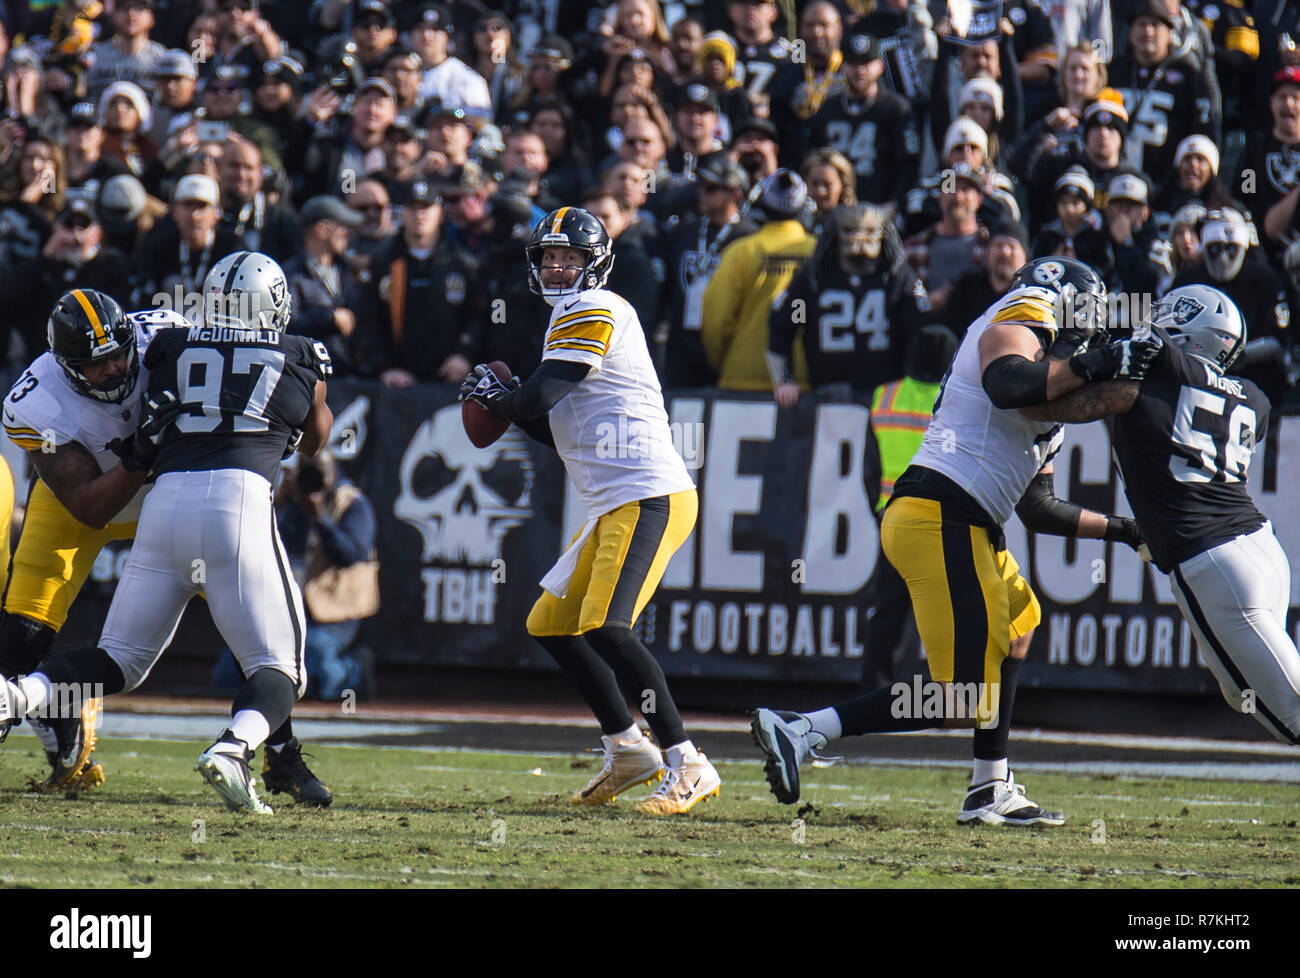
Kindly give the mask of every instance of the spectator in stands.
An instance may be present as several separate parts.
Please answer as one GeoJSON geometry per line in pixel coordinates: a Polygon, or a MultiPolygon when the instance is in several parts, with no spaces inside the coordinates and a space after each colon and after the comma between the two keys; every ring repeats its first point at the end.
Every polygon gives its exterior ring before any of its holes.
{"type": "Polygon", "coordinates": [[[725,33],[715,31],[704,35],[698,51],[698,76],[690,79],[704,84],[715,94],[720,106],[717,136],[725,143],[730,143],[733,137],[735,121],[755,114],[755,108],[749,95],[737,76],[737,59],[735,41],[725,33]]]}
{"type": "Polygon", "coordinates": [[[735,122],[733,140],[728,152],[729,158],[740,165],[749,179],[751,186],[758,186],[780,167],[777,128],[772,120],[758,117],[748,117],[735,122]]]}
{"type": "Polygon", "coordinates": [[[474,136],[465,110],[432,100],[426,107],[423,123],[427,133],[426,142],[428,150],[424,164],[426,173],[436,178],[446,176],[469,161],[469,152],[474,136]]]}
{"type": "Polygon", "coordinates": [[[1004,148],[998,134],[998,127],[1004,118],[1004,97],[1002,87],[990,77],[980,76],[967,81],[959,95],[959,117],[970,118],[979,124],[987,135],[986,162],[988,166],[1006,169],[1011,155],[1004,148]]]}
{"type": "Polygon", "coordinates": [[[605,135],[605,146],[611,152],[616,153],[622,145],[624,138],[624,126],[633,118],[648,119],[658,126],[666,143],[673,135],[672,124],[658,98],[652,90],[633,84],[625,84],[616,89],[611,102],[610,126],[605,135]]]}
{"type": "Polygon", "coordinates": [[[957,278],[948,301],[939,317],[943,324],[959,338],[964,336],[969,326],[1009,289],[1016,272],[1028,261],[1029,241],[1025,228],[1020,224],[1004,223],[990,227],[988,245],[978,266],[966,270],[957,278]]]}
{"type": "Polygon", "coordinates": [[[379,612],[380,600],[376,543],[377,523],[373,505],[361,490],[342,477],[328,448],[311,459],[298,455],[276,490],[276,520],[287,555],[302,589],[304,607],[308,615],[304,644],[309,696],[336,701],[350,689],[363,697],[374,696],[374,653],[368,648],[353,649],[361,621],[379,612]]]}
{"type": "Polygon", "coordinates": [[[843,35],[843,25],[839,9],[827,0],[815,0],[803,9],[799,24],[799,38],[804,44],[805,54],[799,63],[784,59],[776,70],[768,87],[770,115],[781,141],[780,161],[784,164],[797,159],[803,143],[799,126],[818,112],[832,89],[840,82],[842,61],[840,47],[843,35]]]}
{"type": "Polygon", "coordinates": [[[916,182],[920,145],[919,134],[910,103],[903,97],[887,90],[880,83],[885,64],[878,41],[869,34],[853,31],[845,37],[842,52],[842,87],[838,95],[827,98],[806,125],[813,147],[829,146],[843,154],[853,165],[856,178],[856,198],[862,202],[886,204],[899,199],[916,182]]]}
{"type": "Polygon", "coordinates": [[[153,76],[155,94],[150,135],[159,146],[163,145],[171,134],[171,126],[173,121],[192,114],[197,106],[197,70],[194,61],[186,51],[173,50],[164,52],[154,65],[153,76]]]}
{"type": "Polygon", "coordinates": [[[15,264],[36,258],[49,237],[56,217],[63,211],[67,189],[66,169],[62,151],[57,145],[43,138],[28,139],[22,147],[17,166],[10,172],[0,193],[0,264],[11,269],[15,264]]]}
{"type": "Polygon", "coordinates": [[[706,160],[697,174],[695,207],[668,226],[661,242],[665,268],[664,304],[668,325],[661,377],[664,387],[702,387],[716,384],[717,372],[709,363],[700,339],[704,292],[719,263],[723,247],[757,231],[756,222],[740,216],[741,206],[750,189],[747,175],[739,165],[718,154],[706,160]]]}
{"type": "Polygon", "coordinates": [[[1171,271],[1171,247],[1167,241],[1159,237],[1154,226],[1150,225],[1149,184],[1140,174],[1123,173],[1113,178],[1108,189],[1104,226],[1109,236],[1114,263],[1107,285],[1113,294],[1126,294],[1131,300],[1117,304],[1113,323],[1118,329],[1137,325],[1128,318],[1135,307],[1130,297],[1157,295],[1160,283],[1171,271]]]}
{"type": "Polygon", "coordinates": [[[452,168],[438,183],[438,189],[443,201],[443,231],[452,244],[473,254],[481,266],[488,262],[493,218],[487,202],[493,190],[487,176],[476,162],[470,161],[461,166],[452,168]]]}
{"type": "Polygon", "coordinates": [[[424,104],[424,98],[419,94],[422,75],[422,63],[418,54],[410,49],[394,46],[386,51],[382,59],[381,72],[382,76],[391,86],[395,94],[396,114],[415,118],[419,116],[424,104]]]}
{"type": "Polygon", "coordinates": [[[50,312],[59,297],[72,288],[90,288],[105,292],[125,306],[130,302],[129,268],[126,258],[120,252],[102,247],[103,232],[92,201],[73,196],[67,203],[37,255],[13,265],[6,265],[0,276],[0,307],[5,308],[5,325],[20,336],[29,359],[48,347],[47,325],[50,312]]]}
{"type": "Polygon", "coordinates": [[[1109,68],[1110,83],[1123,95],[1126,106],[1137,106],[1126,143],[1124,161],[1130,167],[1150,174],[1172,172],[1175,147],[1186,137],[1194,133],[1204,133],[1217,142],[1219,138],[1219,120],[1213,112],[1211,93],[1195,65],[1172,47],[1172,29],[1178,24],[1162,0],[1139,0],[1129,9],[1129,50],[1112,61],[1109,68]]]}
{"type": "MultiPolygon", "coordinates": [[[[338,195],[345,189],[342,180],[350,175],[350,184],[384,166],[383,143],[388,129],[396,115],[395,95],[387,80],[372,78],[362,84],[356,93],[346,125],[318,125],[304,157],[304,188],[311,195],[338,195]]],[[[309,111],[331,117],[329,92],[322,93],[313,94],[314,105],[309,111]]]]}
{"type": "Polygon", "coordinates": [[[945,164],[944,168],[922,179],[918,186],[907,193],[902,221],[903,234],[911,237],[940,218],[940,197],[945,188],[951,184],[951,167],[961,164],[980,174],[983,182],[979,218],[983,224],[1020,220],[1019,206],[1010,178],[989,164],[988,135],[980,124],[968,117],[957,117],[948,128],[942,148],[941,162],[945,164]]]}
{"type": "Polygon", "coordinates": [[[356,328],[361,299],[351,267],[344,259],[350,247],[351,233],[365,221],[364,217],[335,197],[321,196],[307,200],[299,214],[302,236],[301,251],[284,263],[283,269],[293,300],[293,316],[289,331],[323,341],[329,350],[337,375],[351,374],[350,340],[356,328]]]}
{"type": "Polygon", "coordinates": [[[389,388],[406,388],[419,381],[458,384],[476,361],[484,320],[479,268],[472,254],[454,246],[442,231],[443,203],[430,181],[415,181],[402,211],[401,230],[371,268],[371,295],[365,306],[378,311],[358,322],[356,352],[358,372],[377,377],[389,388]]]}
{"type": "Polygon", "coordinates": [[[140,87],[131,82],[122,81],[109,84],[101,95],[98,109],[99,123],[104,131],[103,154],[120,160],[134,176],[141,177],[158,152],[158,145],[149,134],[152,112],[148,97],[140,87]]]}
{"type": "Polygon", "coordinates": [[[725,148],[715,134],[718,125],[719,107],[716,95],[704,84],[696,82],[686,86],[679,98],[673,115],[676,137],[674,147],[665,153],[665,163],[669,173],[686,181],[694,181],[696,167],[701,159],[725,148]]]}
{"type": "MultiPolygon", "coordinates": [[[[1197,262],[1201,257],[1201,246],[1199,232],[1200,224],[1208,212],[1203,205],[1194,202],[1185,205],[1172,216],[1170,239],[1173,246],[1172,257],[1173,271],[1175,276],[1185,268],[1197,262]]],[[[1161,290],[1161,294],[1173,287],[1171,283],[1161,290]]]]}
{"type": "MultiPolygon", "coordinates": [[[[815,150],[806,157],[801,168],[801,175],[807,185],[809,196],[815,207],[815,217],[813,233],[819,235],[830,217],[839,206],[857,204],[856,189],[856,178],[850,161],[836,150],[824,147],[815,150]]],[[[895,202],[891,201],[889,206],[896,207],[895,202]]]]}
{"type": "MultiPolygon", "coordinates": [[[[782,293],[801,264],[812,254],[817,241],[800,222],[807,191],[801,178],[791,170],[780,169],[765,181],[756,206],[767,221],[755,233],[726,245],[702,298],[701,340],[711,367],[718,371],[721,389],[773,391],[773,383],[764,355],[768,345],[768,318],[773,301],[782,293]]],[[[795,381],[806,383],[806,369],[800,351],[796,351],[793,368],[795,381]]]]}
{"type": "Polygon", "coordinates": [[[640,229],[631,226],[635,212],[625,205],[610,191],[598,188],[583,195],[578,203],[603,223],[610,238],[614,262],[608,281],[608,288],[625,299],[634,309],[647,335],[647,342],[653,352],[656,348],[655,333],[659,319],[662,278],[656,271],[640,229]]]}
{"type": "Polygon", "coordinates": [[[299,235],[296,219],[287,203],[270,203],[264,189],[264,170],[261,152],[257,145],[232,134],[227,137],[219,165],[219,178],[224,223],[234,235],[243,239],[248,249],[262,252],[282,263],[299,250],[299,235]]]}
{"type": "Polygon", "coordinates": [[[1272,128],[1266,133],[1255,132],[1249,139],[1238,171],[1231,185],[1258,221],[1261,217],[1266,249],[1272,258],[1280,253],[1282,237],[1291,227],[1300,195],[1300,65],[1279,70],[1274,76],[1269,104],[1272,115],[1272,128]]]}
{"type": "Polygon", "coordinates": [[[1200,134],[1187,137],[1178,145],[1174,160],[1176,174],[1163,182],[1153,208],[1157,212],[1172,214],[1188,203],[1197,202],[1207,209],[1231,208],[1244,211],[1244,205],[1234,199],[1218,175],[1220,159],[1219,147],[1208,137],[1200,134]]]}
{"type": "Polygon", "coordinates": [[[602,98],[608,98],[621,81],[617,76],[622,59],[634,51],[642,51],[656,73],[671,74],[674,64],[669,46],[669,36],[663,13],[658,0],[618,0],[615,19],[612,25],[602,25],[601,32],[605,37],[599,52],[599,73],[598,90],[602,98]]]}
{"type": "Polygon", "coordinates": [[[565,200],[577,195],[591,182],[593,176],[589,160],[577,143],[574,135],[576,123],[572,113],[559,102],[539,105],[526,124],[528,129],[538,135],[544,143],[548,157],[547,184],[549,190],[558,199],[565,200]]]}
{"type": "Polygon", "coordinates": [[[988,228],[979,222],[977,215],[983,195],[984,175],[961,162],[951,166],[951,172],[940,189],[939,201],[940,219],[933,225],[903,242],[907,258],[926,289],[931,308],[941,315],[958,278],[966,270],[981,265],[989,237],[988,228]]]}
{"type": "Polygon", "coordinates": [[[544,102],[569,102],[564,89],[563,76],[574,64],[574,50],[568,40],[558,35],[550,34],[540,38],[531,53],[525,82],[507,106],[507,111],[511,113],[532,108],[544,102]]]}
{"type": "Polygon", "coordinates": [[[368,178],[358,183],[356,191],[347,198],[347,204],[362,216],[362,222],[357,225],[353,233],[353,253],[350,257],[362,281],[368,281],[375,258],[389,243],[398,231],[394,218],[391,198],[384,184],[377,179],[368,178]]]}
{"type": "Polygon", "coordinates": [[[1032,163],[1031,154],[1082,153],[1083,130],[1081,125],[1085,109],[1106,86],[1108,77],[1106,62],[1099,57],[1097,49],[1089,41],[1081,40],[1067,48],[1062,55],[1063,63],[1057,82],[1058,105],[1045,116],[1032,123],[1016,147],[1008,164],[1011,172],[1024,180],[1028,177],[1032,163]]]}
{"type": "Polygon", "coordinates": [[[256,0],[218,0],[215,48],[215,56],[206,61],[210,72],[223,65],[237,64],[242,67],[245,78],[250,77],[259,64],[280,57],[285,53],[283,43],[267,20],[261,16],[256,0]]]}
{"type": "Polygon", "coordinates": [[[351,39],[365,75],[370,76],[379,74],[387,54],[397,42],[398,34],[394,17],[383,0],[358,0],[351,28],[351,39]]]}
{"type": "Polygon", "coordinates": [[[261,151],[263,162],[279,172],[285,168],[281,157],[281,136],[286,135],[249,115],[251,75],[241,63],[219,66],[203,87],[204,121],[210,123],[225,124],[228,130],[256,144],[261,151]]]}
{"type": "Polygon", "coordinates": [[[793,358],[796,340],[806,359],[809,385],[822,398],[867,403],[874,387],[903,377],[904,355],[913,336],[929,313],[924,287],[905,260],[898,234],[887,213],[873,204],[860,204],[838,208],[813,257],[798,270],[770,314],[767,360],[773,374],[775,402],[784,410],[796,406],[801,387],[794,377],[793,358]]]}
{"type": "Polygon", "coordinates": [[[1058,180],[1056,186],[1056,220],[1044,225],[1035,240],[1032,252],[1034,258],[1056,255],[1080,259],[1094,268],[1104,281],[1110,278],[1114,264],[1114,253],[1100,213],[1091,206],[1097,192],[1092,181],[1081,167],[1071,167],[1058,180]]]}
{"type": "Polygon", "coordinates": [[[436,101],[454,108],[459,108],[483,118],[490,118],[492,114],[491,96],[485,79],[463,61],[448,54],[450,36],[455,30],[448,7],[441,3],[425,3],[420,8],[418,19],[409,32],[409,43],[420,56],[424,66],[420,94],[426,101],[436,101]]]}
{"type": "MultiPolygon", "coordinates": [[[[544,142],[536,133],[526,130],[515,130],[505,136],[505,147],[501,162],[502,173],[517,178],[523,176],[527,195],[538,212],[535,216],[539,220],[548,211],[563,204],[549,191],[549,161],[544,142]]],[[[639,184],[640,178],[639,171],[637,177],[639,184]]]]}
{"type": "Polygon", "coordinates": [[[470,64],[487,82],[493,110],[489,120],[514,101],[526,84],[527,71],[519,57],[509,19],[499,11],[489,11],[474,23],[471,36],[472,50],[470,64]]]}
{"type": "Polygon", "coordinates": [[[88,98],[98,100],[102,92],[113,82],[126,81],[148,85],[152,78],[155,66],[165,52],[162,45],[150,39],[150,33],[155,25],[152,0],[126,0],[116,5],[112,18],[115,33],[112,39],[94,44],[92,65],[88,74],[88,98]]]}
{"type": "Polygon", "coordinates": [[[681,87],[695,80],[700,67],[700,52],[704,37],[704,30],[701,21],[695,16],[688,15],[677,20],[670,29],[669,48],[672,58],[672,66],[669,73],[669,80],[672,85],[681,87]]]}
{"type": "Polygon", "coordinates": [[[401,203],[412,183],[423,176],[422,162],[424,153],[423,141],[424,131],[416,128],[409,117],[398,115],[388,127],[383,145],[384,162],[383,167],[367,175],[383,184],[390,199],[401,203]]]}
{"type": "Polygon", "coordinates": [[[276,144],[285,174],[294,175],[301,171],[302,161],[313,133],[312,127],[302,116],[303,66],[294,58],[284,56],[264,62],[252,79],[252,109],[248,119],[269,127],[276,134],[276,144]]]}
{"type": "Polygon", "coordinates": [[[1100,192],[1120,170],[1123,157],[1123,148],[1129,123],[1128,114],[1114,89],[1107,89],[1085,109],[1082,124],[1084,133],[1082,153],[1068,147],[1061,153],[1043,153],[1034,156],[1029,186],[1032,229],[1051,219],[1054,210],[1054,187],[1061,174],[1071,166],[1078,166],[1085,171],[1098,189],[1098,197],[1094,199],[1094,206],[1103,207],[1105,201],[1100,192]]]}
{"type": "Polygon", "coordinates": [[[144,236],[152,229],[156,220],[168,212],[167,204],[149,196],[141,182],[129,173],[112,178],[102,186],[96,202],[97,212],[104,231],[104,244],[135,260],[144,236]]]}
{"type": "Polygon", "coordinates": [[[652,226],[655,222],[653,216],[642,210],[648,202],[650,178],[648,173],[635,163],[621,162],[607,172],[601,186],[613,194],[620,204],[635,214],[633,223],[643,221],[652,226]]]}
{"type": "Polygon", "coordinates": [[[225,256],[244,247],[243,240],[221,221],[220,192],[216,181],[207,175],[189,174],[178,181],[168,216],[161,219],[141,243],[137,269],[135,302],[138,307],[165,305],[187,316],[198,316],[202,309],[188,298],[199,294],[208,271],[225,256]]]}
{"type": "Polygon", "coordinates": [[[958,41],[951,33],[951,25],[945,21],[936,28],[939,39],[929,106],[931,134],[936,146],[940,145],[949,125],[960,112],[960,102],[966,84],[977,77],[987,77],[1000,86],[1003,96],[1003,115],[997,127],[1000,144],[1010,147],[1016,145],[1024,130],[1024,97],[1013,46],[1014,27],[1009,20],[1003,20],[996,38],[972,44],[958,41]]]}

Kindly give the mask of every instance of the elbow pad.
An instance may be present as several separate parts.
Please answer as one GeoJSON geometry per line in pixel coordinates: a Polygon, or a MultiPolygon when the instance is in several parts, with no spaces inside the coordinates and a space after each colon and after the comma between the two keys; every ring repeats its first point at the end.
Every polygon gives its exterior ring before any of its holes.
{"type": "Polygon", "coordinates": [[[1034,532],[1060,536],[1076,536],[1083,507],[1061,499],[1054,494],[1053,475],[1040,472],[1033,478],[1016,507],[1016,512],[1027,529],[1034,532]]]}
{"type": "Polygon", "coordinates": [[[994,406],[1003,409],[1013,409],[1038,405],[1047,401],[1047,385],[1049,365],[1048,360],[1031,361],[1020,355],[1010,354],[992,361],[983,372],[982,385],[994,406]]]}

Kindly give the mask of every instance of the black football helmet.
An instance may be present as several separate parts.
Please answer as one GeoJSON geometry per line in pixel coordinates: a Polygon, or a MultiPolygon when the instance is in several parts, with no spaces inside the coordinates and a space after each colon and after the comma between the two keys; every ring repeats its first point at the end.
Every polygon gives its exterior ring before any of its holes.
{"type": "Polygon", "coordinates": [[[608,279],[614,260],[607,231],[600,220],[583,208],[566,206],[548,213],[532,232],[526,244],[526,253],[529,265],[529,283],[531,291],[542,296],[552,305],[564,298],[587,290],[602,288],[608,279]],[[564,247],[587,252],[588,259],[574,285],[567,288],[549,288],[543,285],[541,277],[541,263],[543,251],[549,247],[564,247]]]}
{"type": "Polygon", "coordinates": [[[1068,257],[1050,256],[1031,260],[1019,269],[1012,282],[1011,289],[1027,288],[1044,290],[1054,294],[1053,303],[1056,310],[1056,327],[1046,339],[1049,344],[1061,329],[1071,326],[1082,331],[1089,339],[1090,346],[1104,341],[1107,335],[1109,322],[1109,297],[1107,288],[1098,273],[1084,262],[1068,257]]]}
{"type": "Polygon", "coordinates": [[[120,403],[131,393],[138,378],[139,366],[135,330],[119,304],[109,295],[90,289],[74,289],[61,297],[55,305],[47,323],[47,337],[50,351],[79,393],[108,403],[120,403]],[[104,387],[91,383],[82,372],[82,368],[117,356],[125,351],[128,357],[126,374],[111,387],[104,387]]]}

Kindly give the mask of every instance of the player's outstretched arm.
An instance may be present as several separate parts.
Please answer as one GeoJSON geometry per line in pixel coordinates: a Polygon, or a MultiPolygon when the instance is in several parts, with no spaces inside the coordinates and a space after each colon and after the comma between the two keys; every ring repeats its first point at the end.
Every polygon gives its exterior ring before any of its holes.
{"type": "Polygon", "coordinates": [[[1034,532],[1061,536],[1119,541],[1137,549],[1142,541],[1135,520],[1109,515],[1089,510],[1056,496],[1054,491],[1052,463],[1047,463],[1030,483],[1016,508],[1017,514],[1026,528],[1034,532]]]}
{"type": "Polygon", "coordinates": [[[28,453],[32,464],[41,479],[74,518],[93,529],[102,529],[130,501],[146,480],[148,471],[130,471],[120,464],[103,473],[94,456],[80,444],[69,443],[57,447],[52,451],[33,450],[28,453]]]}
{"type": "Polygon", "coordinates": [[[299,453],[306,457],[314,457],[328,441],[333,422],[333,413],[326,403],[326,381],[318,380],[314,392],[313,404],[303,428],[303,434],[298,447],[299,453]]]}
{"type": "Polygon", "coordinates": [[[1083,423],[1097,420],[1111,415],[1125,413],[1131,409],[1136,402],[1140,391],[1140,382],[1133,380],[1111,380],[1086,385],[1044,404],[1020,409],[1021,413],[1032,420],[1061,423],[1083,423]]]}
{"type": "Polygon", "coordinates": [[[1050,402],[1087,384],[1114,379],[1141,380],[1162,346],[1158,337],[1122,340],[1077,355],[1061,358],[1044,356],[1038,337],[1028,323],[999,323],[981,335],[979,348],[983,386],[994,406],[1005,409],[1022,409],[1050,402]]]}

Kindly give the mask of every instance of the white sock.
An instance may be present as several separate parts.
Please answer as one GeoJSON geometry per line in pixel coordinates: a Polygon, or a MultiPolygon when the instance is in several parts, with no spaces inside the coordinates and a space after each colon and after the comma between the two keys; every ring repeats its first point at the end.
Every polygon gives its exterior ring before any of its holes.
{"type": "Polygon", "coordinates": [[[623,731],[610,735],[609,738],[613,743],[629,745],[638,743],[641,739],[643,735],[639,727],[634,724],[623,731]]]}
{"type": "Polygon", "coordinates": [[[27,699],[27,716],[35,713],[50,702],[52,697],[52,691],[50,681],[43,673],[37,672],[22,678],[16,682],[27,699]]]}
{"type": "Polygon", "coordinates": [[[250,750],[256,750],[269,737],[270,729],[267,719],[259,712],[251,709],[244,709],[235,714],[228,728],[233,736],[245,742],[250,750]]]}
{"type": "Polygon", "coordinates": [[[669,767],[680,769],[685,762],[692,761],[696,758],[698,751],[689,739],[668,748],[664,753],[669,767]]]}
{"type": "Polygon", "coordinates": [[[1004,758],[997,760],[984,760],[976,758],[973,762],[972,786],[979,785],[995,780],[1006,780],[1008,776],[1008,760],[1004,758]]]}
{"type": "Polygon", "coordinates": [[[842,735],[842,723],[837,711],[831,706],[805,715],[811,723],[813,731],[825,737],[827,741],[839,739],[842,735]]]}

